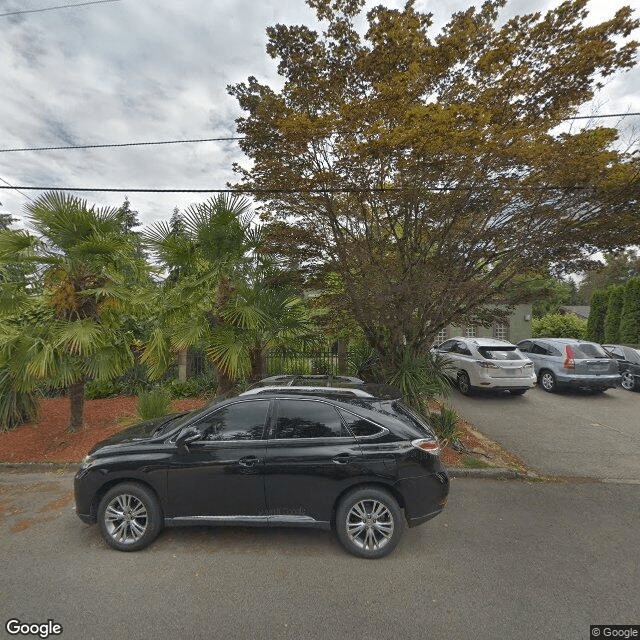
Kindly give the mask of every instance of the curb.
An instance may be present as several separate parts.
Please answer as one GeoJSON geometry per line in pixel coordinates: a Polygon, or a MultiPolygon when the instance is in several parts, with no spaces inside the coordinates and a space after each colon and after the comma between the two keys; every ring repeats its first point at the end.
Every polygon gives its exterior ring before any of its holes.
{"type": "Polygon", "coordinates": [[[0,462],[0,472],[33,473],[37,473],[57,471],[62,471],[77,472],[80,467],[80,463],[57,463],[53,462],[49,463],[45,462],[41,463],[33,463],[29,462],[25,463],[0,462]]]}
{"type": "Polygon", "coordinates": [[[536,480],[542,477],[533,472],[522,473],[509,468],[492,468],[478,469],[458,467],[447,467],[446,469],[450,478],[472,478],[495,479],[502,479],[536,480]]]}

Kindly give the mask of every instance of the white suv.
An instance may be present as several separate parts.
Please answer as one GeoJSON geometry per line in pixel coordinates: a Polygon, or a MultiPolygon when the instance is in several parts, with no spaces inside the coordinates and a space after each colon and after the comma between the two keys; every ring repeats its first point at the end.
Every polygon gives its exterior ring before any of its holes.
{"type": "Polygon", "coordinates": [[[431,351],[440,355],[449,363],[451,374],[455,379],[461,394],[470,395],[476,389],[492,389],[507,390],[514,395],[522,395],[537,382],[532,361],[523,355],[515,345],[506,341],[487,338],[469,338],[457,337],[446,341],[431,351]]]}

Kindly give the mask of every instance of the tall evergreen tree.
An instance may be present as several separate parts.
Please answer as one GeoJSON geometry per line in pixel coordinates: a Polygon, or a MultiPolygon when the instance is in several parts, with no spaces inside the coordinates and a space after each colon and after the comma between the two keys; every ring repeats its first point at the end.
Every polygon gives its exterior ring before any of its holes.
{"type": "Polygon", "coordinates": [[[626,285],[624,295],[624,300],[620,324],[620,334],[619,338],[621,343],[632,345],[640,345],[640,276],[629,279],[626,285]]]}
{"type": "Polygon", "coordinates": [[[593,292],[591,299],[590,312],[587,325],[587,339],[600,343],[604,341],[604,327],[609,295],[606,290],[597,290],[593,292]]]}
{"type": "Polygon", "coordinates": [[[617,344],[620,340],[620,324],[624,299],[625,285],[615,285],[609,288],[609,295],[605,319],[604,330],[604,342],[617,344]]]}

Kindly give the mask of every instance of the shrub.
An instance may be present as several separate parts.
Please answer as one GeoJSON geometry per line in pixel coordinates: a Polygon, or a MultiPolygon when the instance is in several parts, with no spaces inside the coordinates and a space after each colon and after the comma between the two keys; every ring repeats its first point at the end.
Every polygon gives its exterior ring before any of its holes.
{"type": "Polygon", "coordinates": [[[6,369],[0,368],[0,430],[9,430],[35,419],[38,413],[38,393],[31,391],[20,391],[16,389],[12,378],[6,369]]]}
{"type": "Polygon", "coordinates": [[[431,422],[437,435],[440,440],[450,440],[454,438],[456,434],[457,426],[458,416],[455,410],[446,406],[442,406],[440,413],[434,413],[430,414],[431,422]]]}
{"type": "Polygon", "coordinates": [[[534,318],[532,321],[532,337],[536,338],[547,337],[554,337],[584,339],[587,331],[587,322],[574,314],[560,315],[562,314],[549,314],[540,318],[534,318]]]}
{"type": "Polygon", "coordinates": [[[148,392],[140,394],[137,408],[139,417],[143,420],[149,420],[161,417],[169,413],[171,406],[171,398],[169,393],[166,389],[158,388],[148,392]]]}
{"type": "Polygon", "coordinates": [[[117,396],[120,392],[119,386],[115,380],[91,380],[85,384],[85,398],[88,400],[99,399],[117,396]]]}
{"type": "Polygon", "coordinates": [[[169,382],[165,387],[173,399],[174,398],[188,398],[200,396],[201,388],[200,383],[198,378],[188,378],[184,380],[175,379],[169,382]]]}

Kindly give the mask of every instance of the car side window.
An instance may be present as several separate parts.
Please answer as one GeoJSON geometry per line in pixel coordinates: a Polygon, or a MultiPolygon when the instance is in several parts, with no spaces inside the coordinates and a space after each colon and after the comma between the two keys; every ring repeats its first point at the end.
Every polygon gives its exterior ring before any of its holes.
{"type": "Polygon", "coordinates": [[[456,343],[452,340],[448,340],[443,343],[439,346],[438,345],[437,350],[445,352],[449,352],[452,350],[456,343]]]}
{"type": "Polygon", "coordinates": [[[225,406],[202,419],[197,425],[203,432],[203,440],[208,441],[262,440],[265,422],[269,406],[269,400],[258,400],[254,401],[240,402],[225,406]]]}
{"type": "Polygon", "coordinates": [[[536,354],[544,355],[548,355],[548,350],[540,344],[534,343],[531,348],[531,353],[536,354]]]}
{"type": "Polygon", "coordinates": [[[277,404],[277,417],[275,429],[275,439],[284,439],[315,438],[330,437],[343,437],[348,435],[345,430],[340,416],[335,408],[327,403],[310,400],[279,400],[277,404]]]}
{"type": "Polygon", "coordinates": [[[357,437],[362,437],[373,436],[382,432],[381,428],[377,425],[364,418],[343,410],[339,410],[340,413],[345,423],[353,435],[357,437]]]}
{"type": "Polygon", "coordinates": [[[456,343],[455,347],[452,351],[459,354],[463,355],[467,355],[471,356],[472,355],[466,344],[462,342],[457,342],[459,343],[456,343]]]}
{"type": "Polygon", "coordinates": [[[530,352],[532,344],[532,343],[528,341],[523,341],[525,342],[518,343],[517,348],[522,352],[526,353],[530,352]]]}

